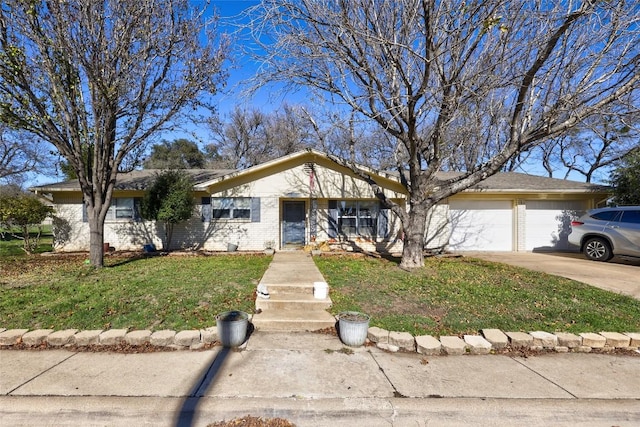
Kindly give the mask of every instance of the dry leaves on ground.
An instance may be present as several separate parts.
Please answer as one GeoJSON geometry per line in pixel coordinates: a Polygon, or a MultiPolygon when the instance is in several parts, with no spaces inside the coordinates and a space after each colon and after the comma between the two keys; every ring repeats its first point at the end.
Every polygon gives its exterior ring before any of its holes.
{"type": "Polygon", "coordinates": [[[248,415],[241,418],[228,421],[223,421],[209,424],[208,427],[295,427],[295,425],[287,420],[279,418],[274,418],[266,419],[258,417],[253,417],[248,415]]]}

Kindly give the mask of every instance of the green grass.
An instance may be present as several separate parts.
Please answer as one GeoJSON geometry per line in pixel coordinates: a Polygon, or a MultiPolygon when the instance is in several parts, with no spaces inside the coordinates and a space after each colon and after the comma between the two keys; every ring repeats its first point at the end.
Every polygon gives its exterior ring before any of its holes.
{"type": "Polygon", "coordinates": [[[430,334],[438,336],[452,334],[475,333],[482,328],[496,328],[508,331],[529,331],[533,330],[579,332],[615,331],[619,332],[640,331],[640,301],[596,288],[574,281],[506,265],[470,258],[427,258],[423,269],[413,272],[400,271],[395,261],[366,258],[342,257],[321,257],[314,260],[330,286],[334,313],[347,310],[363,311],[372,316],[371,325],[389,330],[410,332],[415,335],[430,334]]]}
{"type": "Polygon", "coordinates": [[[149,329],[193,329],[215,325],[215,315],[226,310],[237,309],[252,312],[254,305],[253,293],[271,258],[263,256],[230,256],[158,257],[131,259],[110,257],[105,260],[108,267],[96,270],[86,265],[83,257],[56,257],[0,258],[8,274],[0,277],[0,326],[7,328],[97,329],[116,328],[149,329]]]}
{"type": "MultiPolygon", "coordinates": [[[[0,229],[0,257],[21,256],[27,256],[26,252],[23,249],[23,240],[14,237],[7,231],[9,230],[0,229]]],[[[39,245],[35,252],[38,253],[48,252],[52,251],[53,236],[51,226],[47,225],[48,226],[43,226],[40,239],[39,245]]],[[[37,230],[33,229],[29,234],[33,237],[37,234],[37,230]]]]}
{"type": "MultiPolygon", "coordinates": [[[[371,324],[389,330],[436,335],[475,333],[482,328],[496,328],[512,331],[543,331],[592,332],[607,331],[640,332],[640,301],[585,285],[574,281],[501,264],[470,258],[428,258],[424,268],[414,272],[400,270],[395,261],[349,256],[326,256],[314,259],[330,286],[334,313],[347,310],[364,311],[372,316],[371,324]]],[[[97,270],[85,265],[85,256],[0,256],[0,328],[99,329],[114,328],[183,330],[214,326],[216,314],[233,308],[253,313],[255,287],[272,258],[261,255],[222,254],[214,256],[170,256],[133,259],[111,256],[106,258],[107,267],[97,270]]]]}

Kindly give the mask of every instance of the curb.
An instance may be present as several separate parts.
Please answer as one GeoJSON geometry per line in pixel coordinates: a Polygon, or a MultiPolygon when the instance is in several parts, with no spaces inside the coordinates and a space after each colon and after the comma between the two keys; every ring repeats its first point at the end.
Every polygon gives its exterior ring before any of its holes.
{"type": "MultiPolygon", "coordinates": [[[[631,351],[640,349],[640,333],[630,333],[606,332],[577,334],[561,332],[551,333],[542,331],[522,332],[504,332],[498,329],[482,329],[479,335],[443,336],[437,338],[429,335],[415,336],[405,332],[388,331],[377,327],[369,327],[367,340],[380,349],[392,352],[415,352],[425,355],[491,354],[509,347],[535,351],[550,350],[560,353],[574,352],[587,353],[595,350],[606,352],[622,349],[631,351]]],[[[34,348],[46,345],[53,348],[74,346],[85,347],[96,345],[110,346],[124,344],[132,346],[152,346],[183,350],[199,350],[218,342],[217,326],[202,329],[178,331],[164,330],[159,331],[118,329],[80,331],[76,329],[57,330],[45,329],[30,330],[26,329],[10,329],[0,328],[0,349],[23,345],[28,348],[34,348]]]]}

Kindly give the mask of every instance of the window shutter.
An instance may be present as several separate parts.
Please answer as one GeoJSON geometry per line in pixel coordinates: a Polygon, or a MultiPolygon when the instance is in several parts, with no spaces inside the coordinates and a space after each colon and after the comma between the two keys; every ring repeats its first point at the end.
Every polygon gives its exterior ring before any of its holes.
{"type": "Polygon", "coordinates": [[[137,222],[141,222],[142,221],[141,210],[141,203],[142,199],[140,198],[134,198],[134,205],[133,220],[137,222]]]}
{"type": "Polygon", "coordinates": [[[87,208],[86,204],[83,198],[82,205],[82,222],[88,222],[88,217],[87,208]]]}
{"type": "Polygon", "coordinates": [[[251,199],[251,222],[260,222],[260,199],[261,198],[255,197],[251,199]]]}
{"type": "Polygon", "coordinates": [[[329,238],[337,238],[338,234],[338,215],[337,200],[329,200],[328,205],[328,228],[327,233],[329,238]]]}
{"type": "Polygon", "coordinates": [[[389,220],[389,209],[385,207],[385,206],[381,204],[378,214],[377,229],[377,234],[379,238],[387,238],[389,233],[389,228],[388,224],[389,220]]]}
{"type": "Polygon", "coordinates": [[[209,197],[202,197],[201,200],[201,218],[202,222],[210,222],[212,218],[212,213],[211,198],[209,197]]]}

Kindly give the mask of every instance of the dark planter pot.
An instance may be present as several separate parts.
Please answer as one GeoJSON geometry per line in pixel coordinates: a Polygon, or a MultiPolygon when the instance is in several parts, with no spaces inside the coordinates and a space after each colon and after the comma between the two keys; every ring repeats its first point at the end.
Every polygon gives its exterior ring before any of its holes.
{"type": "Polygon", "coordinates": [[[366,340],[369,326],[370,316],[363,313],[351,311],[338,313],[338,328],[341,341],[345,344],[351,347],[358,347],[363,345],[366,340]]]}
{"type": "Polygon", "coordinates": [[[221,313],[216,316],[216,322],[218,337],[224,347],[237,347],[243,344],[246,339],[248,328],[248,315],[246,312],[233,310],[221,313]]]}

